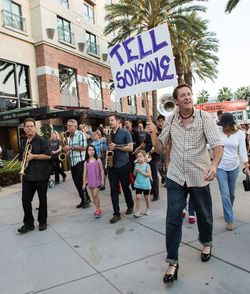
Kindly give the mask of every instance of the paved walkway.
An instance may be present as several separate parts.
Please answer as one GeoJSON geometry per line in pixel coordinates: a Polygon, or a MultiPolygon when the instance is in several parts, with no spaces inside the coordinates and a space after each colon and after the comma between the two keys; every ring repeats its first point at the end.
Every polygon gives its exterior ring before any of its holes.
{"type": "MultiPolygon", "coordinates": [[[[242,174],[238,181],[235,205],[236,224],[237,228],[231,232],[225,230],[221,204],[216,181],[210,185],[213,193],[214,217],[214,239],[213,256],[208,263],[200,262],[200,246],[197,240],[197,224],[191,225],[184,219],[182,244],[180,250],[180,261],[179,280],[170,286],[166,286],[161,282],[165,271],[165,225],[166,197],[165,188],[161,187],[161,200],[152,204],[152,215],[136,219],[131,216],[124,216],[125,208],[123,195],[121,199],[122,220],[115,224],[110,225],[108,221],[112,214],[111,203],[108,189],[100,193],[103,215],[101,219],[93,219],[94,206],[85,210],[74,208],[79,201],[69,173],[67,181],[49,190],[48,195],[48,229],[40,233],[37,229],[24,235],[17,235],[17,228],[22,225],[23,212],[21,205],[20,184],[2,189],[0,193],[0,294],[9,294],[39,293],[48,294],[109,294],[122,293],[126,294],[195,293],[250,293],[250,192],[244,192],[241,184],[242,174]]],[[[37,196],[34,200],[34,208],[37,207],[37,196]]]]}

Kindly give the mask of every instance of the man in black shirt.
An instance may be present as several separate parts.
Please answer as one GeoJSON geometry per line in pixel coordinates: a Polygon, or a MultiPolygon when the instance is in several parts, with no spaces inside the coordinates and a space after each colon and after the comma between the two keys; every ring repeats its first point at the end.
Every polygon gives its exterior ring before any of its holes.
{"type": "Polygon", "coordinates": [[[113,166],[108,168],[108,175],[110,184],[111,194],[111,198],[114,212],[113,216],[110,220],[110,223],[115,223],[121,219],[120,213],[119,200],[118,186],[120,181],[124,195],[127,206],[126,214],[132,214],[134,204],[131,191],[129,187],[130,164],[128,151],[130,153],[133,149],[133,144],[131,135],[128,131],[119,127],[120,123],[120,117],[116,115],[109,115],[109,124],[112,130],[111,134],[111,138],[108,138],[108,150],[114,152],[113,157],[113,166]]]}
{"type": "Polygon", "coordinates": [[[20,159],[22,159],[24,155],[26,144],[30,144],[32,149],[28,153],[26,159],[27,164],[22,177],[22,201],[24,213],[24,217],[23,219],[24,225],[18,229],[19,233],[23,234],[28,232],[34,230],[34,218],[32,214],[32,202],[35,192],[39,193],[38,194],[39,200],[39,210],[38,214],[39,230],[41,231],[46,230],[47,226],[47,191],[49,175],[49,164],[50,154],[48,141],[44,138],[38,135],[37,136],[35,121],[31,118],[27,118],[24,122],[24,130],[26,135],[26,139],[21,142],[20,151],[20,159]]]}

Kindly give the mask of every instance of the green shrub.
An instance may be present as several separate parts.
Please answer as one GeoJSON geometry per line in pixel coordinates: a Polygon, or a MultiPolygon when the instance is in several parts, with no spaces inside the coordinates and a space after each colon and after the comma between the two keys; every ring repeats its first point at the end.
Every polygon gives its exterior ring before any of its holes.
{"type": "Polygon", "coordinates": [[[12,185],[20,182],[20,175],[19,173],[21,168],[21,164],[19,161],[11,170],[8,166],[7,168],[8,161],[3,161],[4,167],[0,169],[0,186],[3,186],[1,187],[12,185]]]}

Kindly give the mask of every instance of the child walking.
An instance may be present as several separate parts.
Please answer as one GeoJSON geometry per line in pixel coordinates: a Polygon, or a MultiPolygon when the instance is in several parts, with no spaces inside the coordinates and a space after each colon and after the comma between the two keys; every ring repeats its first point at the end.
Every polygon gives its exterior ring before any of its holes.
{"type": "Polygon", "coordinates": [[[101,216],[100,203],[99,196],[98,196],[100,188],[104,185],[104,173],[103,166],[101,161],[97,156],[95,147],[92,145],[88,145],[87,149],[86,150],[86,159],[84,163],[83,184],[83,191],[84,189],[85,191],[87,184],[91,192],[96,209],[95,214],[94,213],[95,218],[100,218],[101,216]]]}
{"type": "Polygon", "coordinates": [[[142,194],[144,194],[146,205],[145,215],[149,215],[151,214],[150,205],[150,199],[151,181],[150,183],[151,175],[151,171],[150,166],[149,164],[145,162],[146,158],[146,152],[143,150],[139,150],[136,155],[137,161],[135,165],[134,172],[135,179],[134,186],[136,190],[136,213],[133,215],[137,218],[138,218],[142,216],[141,209],[141,202],[142,194]]]}

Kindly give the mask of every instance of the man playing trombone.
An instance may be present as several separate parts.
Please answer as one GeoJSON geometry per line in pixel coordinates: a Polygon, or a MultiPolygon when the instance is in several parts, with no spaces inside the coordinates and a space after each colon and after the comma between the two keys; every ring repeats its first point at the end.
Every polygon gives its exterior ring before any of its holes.
{"type": "Polygon", "coordinates": [[[47,191],[49,176],[49,165],[50,155],[49,146],[47,140],[37,134],[35,120],[28,118],[24,122],[24,131],[27,139],[21,142],[20,151],[20,159],[23,159],[21,171],[22,189],[22,201],[24,213],[23,221],[24,225],[18,229],[19,233],[23,234],[28,232],[34,230],[34,218],[32,212],[32,201],[35,193],[38,192],[39,202],[38,218],[39,226],[39,232],[47,229],[47,191]]]}

